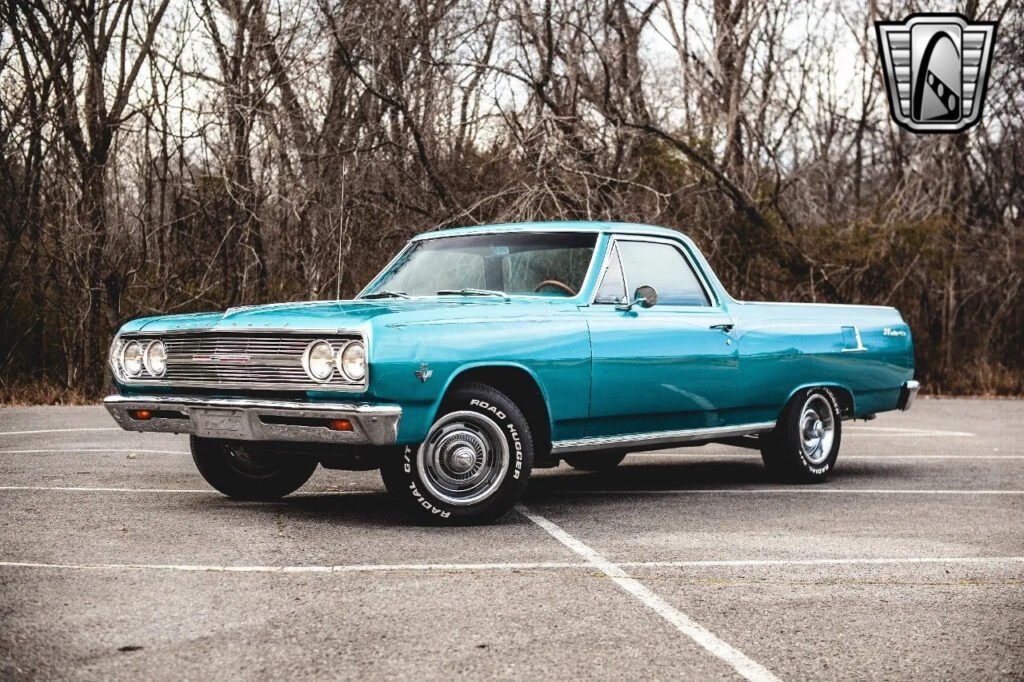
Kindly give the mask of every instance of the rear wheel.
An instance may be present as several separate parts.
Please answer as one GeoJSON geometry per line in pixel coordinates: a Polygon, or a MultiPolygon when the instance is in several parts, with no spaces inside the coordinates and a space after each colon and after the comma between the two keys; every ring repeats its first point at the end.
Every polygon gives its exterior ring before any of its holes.
{"type": "Polygon", "coordinates": [[[603,452],[584,454],[571,455],[564,457],[565,462],[576,469],[586,471],[604,471],[613,469],[619,465],[623,460],[627,453],[623,451],[619,452],[603,452]]]}
{"type": "Polygon", "coordinates": [[[317,461],[311,457],[299,454],[262,453],[256,448],[245,443],[203,438],[192,436],[190,442],[193,459],[200,473],[211,486],[229,497],[242,500],[276,500],[298,489],[309,479],[316,469],[317,461]]]}
{"type": "Polygon", "coordinates": [[[418,446],[406,448],[401,456],[388,458],[381,466],[382,478],[390,493],[405,507],[422,520],[436,523],[451,524],[486,523],[499,518],[513,506],[525,489],[533,464],[533,445],[529,427],[518,406],[504,394],[487,385],[472,383],[456,388],[446,399],[424,442],[418,446]]]}
{"type": "Polygon", "coordinates": [[[832,391],[823,387],[800,391],[784,408],[776,427],[765,439],[761,452],[766,467],[772,476],[779,479],[797,482],[823,482],[834,467],[840,449],[842,429],[839,404],[832,391]]]}

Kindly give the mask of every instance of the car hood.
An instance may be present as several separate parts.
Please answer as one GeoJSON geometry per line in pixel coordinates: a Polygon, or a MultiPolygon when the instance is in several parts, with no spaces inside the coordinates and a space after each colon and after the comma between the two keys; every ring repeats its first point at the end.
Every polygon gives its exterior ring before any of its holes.
{"type": "Polygon", "coordinates": [[[517,298],[507,301],[497,298],[469,297],[442,298],[324,301],[273,304],[232,308],[224,312],[216,312],[170,315],[137,319],[121,328],[120,333],[201,330],[239,331],[244,330],[283,330],[335,332],[340,329],[358,329],[373,325],[403,326],[407,325],[514,318],[554,312],[559,309],[577,305],[567,299],[517,298]]]}

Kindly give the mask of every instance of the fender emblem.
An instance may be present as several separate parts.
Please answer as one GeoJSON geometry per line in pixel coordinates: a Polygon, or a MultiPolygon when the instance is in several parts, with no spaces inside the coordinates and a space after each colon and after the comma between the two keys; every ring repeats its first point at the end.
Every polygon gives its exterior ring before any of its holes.
{"type": "Polygon", "coordinates": [[[414,372],[415,376],[421,380],[424,383],[431,377],[433,373],[431,369],[429,369],[427,363],[421,362],[419,369],[414,372]]]}

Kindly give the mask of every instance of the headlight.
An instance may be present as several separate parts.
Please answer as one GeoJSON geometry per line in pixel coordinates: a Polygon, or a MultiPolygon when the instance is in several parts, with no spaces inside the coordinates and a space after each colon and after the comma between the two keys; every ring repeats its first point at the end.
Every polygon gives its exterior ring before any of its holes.
{"type": "Polygon", "coordinates": [[[143,351],[141,345],[136,341],[130,341],[124,348],[121,355],[121,360],[122,366],[128,376],[136,377],[143,371],[143,351]]]}
{"type": "Polygon", "coordinates": [[[116,337],[112,343],[109,355],[109,363],[114,372],[116,378],[123,378],[124,374],[121,357],[124,345],[124,342],[118,337],[116,337]]]}
{"type": "Polygon", "coordinates": [[[144,357],[144,364],[146,369],[149,374],[155,377],[160,377],[166,372],[166,354],[164,346],[161,341],[157,340],[152,342],[147,346],[144,357]]]}
{"type": "Polygon", "coordinates": [[[360,381],[366,376],[366,356],[364,344],[358,341],[353,341],[346,345],[340,355],[339,364],[345,376],[353,381],[360,381]]]}
{"type": "Polygon", "coordinates": [[[319,340],[311,343],[307,348],[303,356],[304,369],[311,378],[319,382],[325,382],[329,380],[334,370],[334,352],[329,342],[319,340]]]}

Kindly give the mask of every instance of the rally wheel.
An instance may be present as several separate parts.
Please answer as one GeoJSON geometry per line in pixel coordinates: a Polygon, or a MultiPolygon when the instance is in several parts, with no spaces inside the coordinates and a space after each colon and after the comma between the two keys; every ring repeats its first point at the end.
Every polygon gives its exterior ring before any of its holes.
{"type": "Polygon", "coordinates": [[[823,482],[834,467],[840,449],[842,426],[839,404],[832,391],[824,388],[802,390],[793,397],[784,409],[774,430],[765,436],[761,451],[763,461],[770,474],[778,479],[796,482],[823,482]]]}

